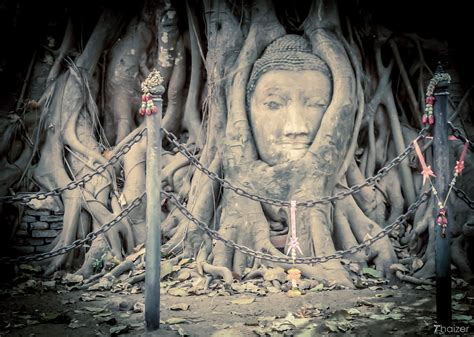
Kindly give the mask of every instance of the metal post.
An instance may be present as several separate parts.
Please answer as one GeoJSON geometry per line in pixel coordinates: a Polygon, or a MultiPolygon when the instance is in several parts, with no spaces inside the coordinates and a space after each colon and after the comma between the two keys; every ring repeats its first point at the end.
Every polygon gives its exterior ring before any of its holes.
{"type": "Polygon", "coordinates": [[[160,267],[161,255],[160,251],[161,247],[161,198],[160,194],[161,188],[161,165],[160,161],[161,151],[161,138],[160,133],[161,129],[162,107],[162,95],[165,89],[161,86],[153,88],[150,92],[154,103],[157,108],[157,112],[146,117],[147,134],[146,181],[147,204],[146,211],[147,227],[146,250],[145,300],[145,319],[147,330],[152,331],[160,328],[160,267]]]}
{"type": "MultiPolygon", "coordinates": [[[[435,119],[433,138],[433,168],[436,175],[434,182],[440,200],[444,202],[449,186],[451,170],[449,166],[448,120],[448,82],[439,82],[434,92],[435,102],[433,112],[435,119]]],[[[444,326],[450,325],[452,317],[451,300],[451,275],[450,264],[451,260],[450,243],[451,236],[450,229],[453,220],[448,208],[447,214],[448,218],[448,226],[445,237],[441,236],[441,226],[435,225],[435,254],[436,276],[436,296],[437,318],[438,323],[444,326]]],[[[440,206],[438,201],[434,211],[434,219],[438,217],[440,206]]],[[[440,64],[435,72],[439,73],[444,72],[440,64]]]]}

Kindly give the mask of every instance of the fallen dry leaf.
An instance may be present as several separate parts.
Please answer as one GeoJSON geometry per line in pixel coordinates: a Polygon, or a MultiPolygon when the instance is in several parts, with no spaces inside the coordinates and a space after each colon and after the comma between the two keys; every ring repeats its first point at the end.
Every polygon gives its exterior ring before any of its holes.
{"type": "Polygon", "coordinates": [[[415,271],[419,269],[424,265],[423,261],[419,258],[414,258],[412,262],[412,267],[413,271],[415,271]]]}
{"type": "Polygon", "coordinates": [[[367,267],[365,267],[362,269],[362,273],[367,276],[369,276],[373,278],[380,278],[382,275],[383,274],[379,271],[375,269],[367,267]]]}
{"type": "Polygon", "coordinates": [[[83,276],[81,275],[70,274],[66,274],[63,278],[63,282],[68,284],[72,284],[79,283],[83,282],[83,276]]]}
{"type": "Polygon", "coordinates": [[[179,317],[173,317],[166,320],[165,323],[171,325],[177,324],[188,323],[188,322],[185,318],[179,317]]]}
{"type": "Polygon", "coordinates": [[[169,295],[181,297],[188,296],[188,292],[186,290],[179,288],[172,288],[168,290],[168,293],[169,295]]]}
{"type": "Polygon", "coordinates": [[[137,313],[144,312],[145,307],[144,303],[140,302],[136,302],[133,307],[133,312],[137,313]]]}
{"type": "Polygon", "coordinates": [[[253,303],[255,300],[255,298],[249,298],[243,297],[232,301],[231,303],[233,304],[244,305],[253,303]]]}
{"type": "Polygon", "coordinates": [[[189,304],[183,303],[177,303],[170,306],[169,309],[175,311],[184,311],[189,310],[189,304]]]}
{"type": "Polygon", "coordinates": [[[114,327],[110,328],[109,332],[111,336],[115,336],[120,334],[128,332],[131,328],[131,326],[127,324],[128,325],[121,325],[114,327]]]}

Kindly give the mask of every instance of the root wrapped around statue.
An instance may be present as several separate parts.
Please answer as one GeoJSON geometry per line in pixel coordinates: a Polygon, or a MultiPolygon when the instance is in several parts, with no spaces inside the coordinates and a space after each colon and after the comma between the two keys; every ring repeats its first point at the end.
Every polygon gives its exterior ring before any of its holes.
{"type": "MultiPolygon", "coordinates": [[[[162,256],[174,265],[185,258],[196,259],[196,273],[222,279],[227,282],[256,275],[270,267],[299,270],[304,278],[352,287],[363,267],[373,266],[382,276],[391,280],[394,276],[422,283],[434,273],[434,249],[432,200],[423,204],[409,220],[366,248],[322,263],[292,263],[290,251],[298,258],[331,255],[365,242],[397,220],[424,192],[416,159],[407,148],[421,129],[424,88],[432,76],[429,68],[437,61],[437,51],[446,44],[440,40],[424,40],[414,34],[397,36],[382,27],[360,19],[347,12],[342,23],[336,1],[303,1],[299,6],[288,3],[276,5],[270,0],[256,0],[249,2],[219,1],[189,1],[182,5],[169,0],[145,1],[141,8],[104,9],[83,48],[79,50],[73,18],[67,23],[65,34],[51,65],[35,62],[32,72],[49,72],[46,83],[33,78],[28,88],[29,104],[24,104],[24,139],[6,131],[1,138],[1,195],[11,191],[48,191],[77,180],[119,155],[120,159],[85,183],[58,196],[29,202],[29,208],[64,210],[64,229],[51,245],[51,251],[70,244],[112,220],[146,190],[146,131],[141,139],[134,138],[144,129],[144,117],[140,115],[140,85],[154,68],[160,72],[165,89],[162,127],[176,135],[186,151],[178,148],[163,133],[162,188],[181,202],[194,217],[217,232],[223,240],[217,240],[180,212],[173,198],[155,202],[162,210],[162,256]],[[350,189],[389,165],[372,183],[352,193],[350,189]],[[258,259],[237,247],[273,255],[274,261],[258,259]],[[348,195],[328,202],[309,202],[343,193],[348,195]],[[195,166],[195,159],[216,176],[210,176],[195,166]],[[227,188],[229,183],[250,196],[227,188]],[[123,145],[131,149],[121,156],[123,145]],[[31,147],[25,139],[34,139],[31,147]]],[[[103,258],[118,264],[146,241],[145,202],[141,205],[88,245],[46,260],[44,268],[47,274],[66,268],[88,277],[99,271],[103,258]]],[[[456,205],[460,220],[453,228],[453,263],[464,278],[472,277],[467,252],[472,248],[472,214],[456,205]]],[[[453,98],[452,119],[456,124],[470,104],[453,98]]],[[[8,131],[15,129],[22,119],[18,116],[1,125],[8,131]]],[[[472,167],[467,155],[465,176],[469,177],[472,167]]],[[[428,148],[429,142],[419,138],[420,144],[428,148]]]]}

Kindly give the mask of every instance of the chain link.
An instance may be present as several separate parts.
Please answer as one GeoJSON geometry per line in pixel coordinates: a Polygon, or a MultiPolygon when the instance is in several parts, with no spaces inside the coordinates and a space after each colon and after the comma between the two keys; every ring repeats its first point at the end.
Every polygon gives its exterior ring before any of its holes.
{"type": "Polygon", "coordinates": [[[463,190],[454,186],[452,188],[454,191],[457,197],[464,201],[471,209],[474,209],[474,203],[463,190]]]}
{"type": "Polygon", "coordinates": [[[0,197],[0,203],[15,203],[13,202],[27,203],[34,199],[43,200],[50,196],[60,195],[63,192],[67,190],[73,190],[80,186],[84,186],[88,182],[95,176],[101,174],[106,171],[107,167],[114,165],[119,161],[119,158],[129,152],[132,147],[142,139],[145,132],[146,132],[146,127],[138,133],[127,143],[123,145],[121,149],[104,164],[97,166],[94,171],[86,174],[79,180],[75,181],[72,181],[63,187],[59,187],[47,192],[41,192],[31,193],[27,195],[23,194],[19,194],[14,196],[8,196],[0,197]]]}
{"type": "Polygon", "coordinates": [[[102,234],[108,231],[130,213],[130,212],[141,204],[146,193],[144,193],[137,198],[118,214],[114,219],[107,223],[103,225],[97,230],[89,233],[83,239],[79,239],[74,241],[69,245],[56,249],[52,251],[39,254],[36,255],[24,256],[13,258],[6,257],[0,258],[0,263],[12,263],[25,262],[38,261],[57,256],[65,254],[70,251],[81,246],[90,241],[92,241],[102,234]]]}
{"type": "Polygon", "coordinates": [[[470,151],[474,151],[474,143],[465,136],[463,131],[462,129],[455,126],[454,125],[452,122],[448,122],[448,124],[453,131],[453,135],[464,142],[468,142],[469,146],[470,151]]]}
{"type": "MultiPolygon", "coordinates": [[[[282,200],[264,197],[253,194],[239,187],[237,187],[228,181],[220,177],[215,173],[206,168],[184,145],[180,143],[175,135],[162,127],[162,130],[166,137],[185,157],[189,159],[192,164],[211,179],[224,187],[233,191],[237,194],[255,201],[261,202],[275,206],[286,207],[290,207],[290,202],[282,200]]],[[[297,206],[304,207],[312,207],[318,204],[327,204],[337,200],[341,200],[348,196],[359,192],[362,188],[375,185],[381,178],[388,174],[391,169],[401,163],[414,149],[413,141],[409,146],[399,155],[393,159],[384,167],[379,170],[376,175],[373,176],[366,179],[364,183],[353,185],[347,190],[339,192],[332,196],[325,196],[318,200],[312,200],[297,202],[297,206]]],[[[417,141],[425,137],[429,127],[424,127],[419,133],[416,139],[417,141]]]]}
{"type": "Polygon", "coordinates": [[[234,241],[223,238],[218,232],[208,227],[205,223],[193,216],[193,214],[172,194],[165,191],[161,191],[162,194],[170,200],[182,213],[185,217],[196,224],[201,229],[214,239],[221,241],[228,247],[236,249],[245,254],[260,259],[280,263],[293,263],[304,264],[323,263],[333,259],[338,259],[347,254],[353,254],[365,248],[370,246],[393,231],[397,227],[408,219],[410,215],[414,214],[417,208],[428,199],[429,192],[425,192],[418,198],[416,202],[410,205],[407,212],[397,217],[395,221],[383,229],[376,235],[348,249],[336,251],[335,253],[329,255],[316,257],[303,257],[294,259],[291,257],[284,257],[276,256],[263,252],[252,250],[251,248],[235,243],[234,241]]]}

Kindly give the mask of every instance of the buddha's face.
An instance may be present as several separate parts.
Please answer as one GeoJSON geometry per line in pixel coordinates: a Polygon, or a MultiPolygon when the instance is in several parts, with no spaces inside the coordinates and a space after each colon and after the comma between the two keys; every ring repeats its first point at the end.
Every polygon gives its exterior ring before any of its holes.
{"type": "Polygon", "coordinates": [[[313,141],[322,121],[323,115],[331,101],[332,89],[331,82],[327,75],[319,71],[313,70],[290,71],[286,70],[272,70],[262,75],[256,85],[250,104],[250,121],[260,158],[271,166],[282,163],[302,158],[313,141]]]}

